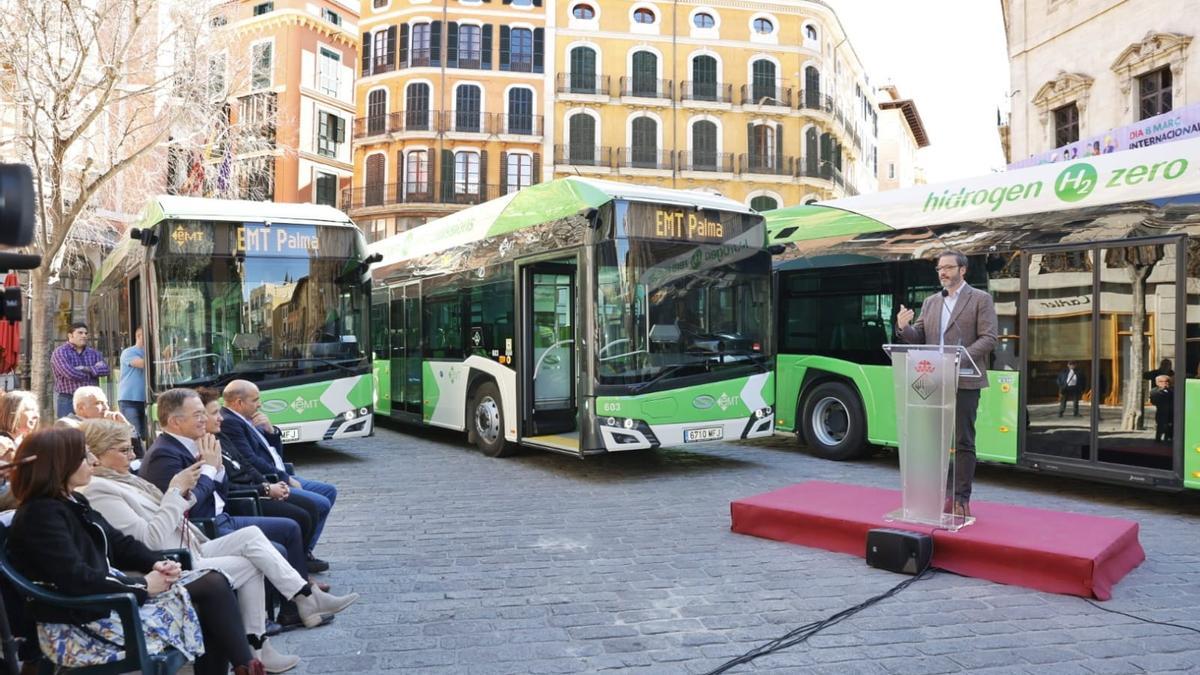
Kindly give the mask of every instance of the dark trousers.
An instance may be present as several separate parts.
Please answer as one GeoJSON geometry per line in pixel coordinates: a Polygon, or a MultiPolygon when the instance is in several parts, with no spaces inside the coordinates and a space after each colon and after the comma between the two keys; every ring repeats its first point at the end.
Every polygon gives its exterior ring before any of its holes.
{"type": "Polygon", "coordinates": [[[956,397],[956,432],[954,462],[954,470],[952,480],[955,501],[966,503],[970,500],[976,463],[975,426],[981,390],[959,388],[956,397]]]}
{"type": "Polygon", "coordinates": [[[296,522],[301,531],[302,545],[305,551],[311,550],[311,546],[317,514],[315,508],[309,509],[307,503],[294,502],[289,496],[288,500],[281,501],[264,499],[260,501],[260,506],[263,516],[268,517],[287,518],[296,522]]]}
{"type": "Polygon", "coordinates": [[[204,640],[205,654],[196,660],[194,671],[197,675],[226,675],[232,667],[247,665],[253,658],[235,595],[226,578],[218,572],[210,572],[186,585],[200,623],[204,640]]]}
{"type": "Polygon", "coordinates": [[[1079,404],[1083,390],[1076,388],[1065,388],[1060,393],[1060,407],[1058,413],[1061,418],[1066,410],[1068,402],[1073,402],[1073,412],[1074,416],[1080,416],[1079,404]]]}
{"type": "Polygon", "coordinates": [[[56,418],[68,416],[74,412],[73,401],[73,394],[69,394],[57,392],[55,402],[55,414],[56,418]]]}

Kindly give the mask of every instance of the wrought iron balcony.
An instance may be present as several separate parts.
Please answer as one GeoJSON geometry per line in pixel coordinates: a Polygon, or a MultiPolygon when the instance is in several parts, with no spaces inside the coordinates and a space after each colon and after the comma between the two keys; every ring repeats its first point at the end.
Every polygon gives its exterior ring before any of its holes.
{"type": "Polygon", "coordinates": [[[789,87],[763,84],[741,85],[741,99],[743,105],[754,105],[792,107],[793,89],[789,87]]]}
{"type": "Polygon", "coordinates": [[[561,164],[578,166],[611,167],[612,163],[612,148],[605,146],[596,146],[576,144],[555,145],[556,164],[561,164]]]}
{"type": "Polygon", "coordinates": [[[732,84],[716,82],[705,82],[683,81],[681,88],[681,101],[695,101],[719,103],[732,103],[733,97],[733,89],[732,84]]]}
{"type": "Polygon", "coordinates": [[[678,152],[678,167],[680,171],[717,172],[734,173],[734,153],[723,153],[701,151],[697,152],[678,152]]]}
{"type": "Polygon", "coordinates": [[[606,75],[600,75],[585,73],[559,73],[556,78],[556,93],[563,94],[596,95],[607,96],[610,92],[610,77],[606,75]]]}
{"type": "Polygon", "coordinates": [[[667,151],[644,147],[633,147],[631,148],[619,148],[617,152],[617,162],[619,167],[627,168],[669,170],[673,167],[674,151],[667,151]]]}
{"type": "Polygon", "coordinates": [[[665,99],[673,98],[674,81],[668,80],[628,76],[623,76],[619,79],[621,95],[623,97],[631,97],[665,99]]]}

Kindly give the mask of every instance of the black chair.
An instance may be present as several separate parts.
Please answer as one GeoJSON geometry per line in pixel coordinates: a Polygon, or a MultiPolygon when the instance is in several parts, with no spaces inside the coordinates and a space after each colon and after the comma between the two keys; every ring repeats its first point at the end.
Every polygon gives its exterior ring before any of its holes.
{"type": "MultiPolygon", "coordinates": [[[[264,474],[264,478],[271,483],[284,482],[284,479],[277,473],[264,474]]],[[[284,464],[285,470],[289,476],[294,473],[295,469],[292,463],[285,462],[284,464]]]]}
{"type": "MultiPolygon", "coordinates": [[[[262,512],[258,495],[253,490],[232,490],[225,499],[225,512],[234,516],[251,516],[262,517],[262,512]]],[[[188,518],[191,522],[199,527],[207,537],[215,540],[219,535],[213,518],[188,518]]]]}
{"type": "MultiPolygon", "coordinates": [[[[83,596],[68,596],[47,589],[33,583],[13,567],[7,555],[8,528],[0,524],[0,572],[26,600],[54,607],[117,613],[126,642],[123,658],[114,662],[67,670],[59,668],[43,657],[38,663],[38,673],[46,675],[57,672],[69,672],[84,675],[110,675],[138,671],[151,675],[173,675],[188,662],[185,655],[171,647],[159,654],[150,654],[147,649],[136,598],[130,593],[119,593],[83,596]]],[[[192,561],[189,551],[178,549],[163,552],[164,558],[177,560],[186,569],[190,569],[192,561]]]]}

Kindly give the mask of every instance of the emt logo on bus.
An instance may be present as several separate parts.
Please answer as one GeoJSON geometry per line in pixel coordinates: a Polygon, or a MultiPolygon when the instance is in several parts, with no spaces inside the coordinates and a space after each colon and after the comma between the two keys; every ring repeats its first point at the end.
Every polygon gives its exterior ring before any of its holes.
{"type": "Polygon", "coordinates": [[[253,225],[247,224],[237,229],[234,240],[237,252],[270,255],[305,255],[318,252],[320,243],[315,229],[311,226],[253,225]]]}

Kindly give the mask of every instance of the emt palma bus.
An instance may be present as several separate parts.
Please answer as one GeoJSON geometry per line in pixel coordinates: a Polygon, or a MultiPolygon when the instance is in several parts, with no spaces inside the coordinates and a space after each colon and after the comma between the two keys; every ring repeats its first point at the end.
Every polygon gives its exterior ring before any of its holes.
{"type": "Polygon", "coordinates": [[[978,458],[1048,472],[1165,489],[1200,488],[1200,139],[1014,171],[942,185],[920,187],[779,210],[767,214],[770,244],[783,247],[774,258],[777,330],[777,430],[793,431],[819,456],[842,460],[862,455],[871,445],[896,446],[896,411],[885,343],[895,341],[895,318],[901,304],[919,310],[925,297],[940,290],[933,262],[944,249],[957,249],[968,256],[967,283],[993,294],[999,321],[998,342],[987,366],[990,386],[983,390],[976,427],[978,458]],[[1081,384],[1078,391],[1063,391],[1066,380],[1081,384]]]}
{"type": "Polygon", "coordinates": [[[102,264],[94,278],[88,313],[94,342],[114,371],[108,398],[114,402],[120,351],[133,344],[135,326],[145,327],[147,398],[171,387],[221,386],[234,379],[249,379],[260,387],[263,409],[280,429],[285,443],[368,436],[372,430],[372,392],[367,327],[370,292],[363,236],[342,212],[326,206],[159,196],[151,201],[139,224],[102,264]]]}
{"type": "Polygon", "coordinates": [[[768,344],[770,267],[763,218],[735,201],[706,194],[567,177],[536,185],[371,244],[371,250],[384,258],[374,267],[373,330],[378,393],[377,411],[397,419],[461,430],[489,456],[509,455],[520,444],[577,455],[772,435],[774,386],[768,344]]]}

